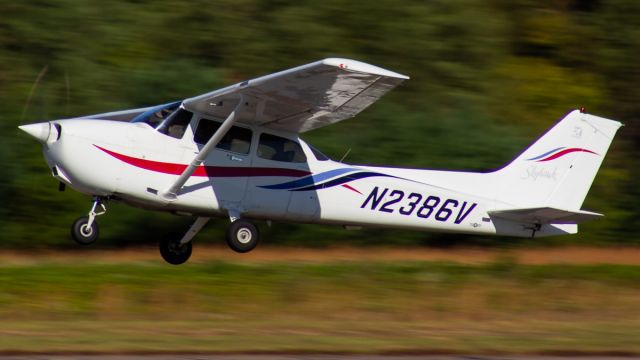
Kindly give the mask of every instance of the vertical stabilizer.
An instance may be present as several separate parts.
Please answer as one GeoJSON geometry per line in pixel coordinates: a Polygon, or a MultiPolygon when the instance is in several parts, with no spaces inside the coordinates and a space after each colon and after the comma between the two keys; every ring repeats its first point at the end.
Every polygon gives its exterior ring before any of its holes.
{"type": "Polygon", "coordinates": [[[496,199],[517,207],[550,207],[559,209],[578,210],[582,204],[611,143],[616,132],[622,124],[615,121],[591,115],[575,110],[568,114],[507,166],[496,172],[496,178],[499,182],[496,199]]]}

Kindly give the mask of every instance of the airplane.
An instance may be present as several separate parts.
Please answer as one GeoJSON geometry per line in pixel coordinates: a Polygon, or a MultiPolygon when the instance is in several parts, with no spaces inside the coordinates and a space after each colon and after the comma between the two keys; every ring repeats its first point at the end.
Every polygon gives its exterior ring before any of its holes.
{"type": "Polygon", "coordinates": [[[582,109],[570,112],[512,161],[497,171],[483,173],[352,165],[332,160],[300,138],[299,134],[351,118],[410,77],[351,59],[329,58],[232,85],[198,96],[155,106],[23,125],[18,127],[42,143],[45,160],[63,190],[66,185],[94,198],[90,211],[72,224],[71,233],[74,240],[85,246],[99,239],[97,217],[107,213],[107,201],[120,201],[136,207],[194,217],[195,221],[181,239],[161,240],[158,247],[165,262],[176,265],[186,262],[192,254],[192,240],[211,218],[229,218],[225,241],[233,251],[244,253],[255,248],[261,238],[254,220],[340,225],[347,227],[378,227],[523,237],[538,237],[578,233],[578,224],[603,215],[580,209],[617,130],[623,125],[619,122],[588,114],[582,109]]]}

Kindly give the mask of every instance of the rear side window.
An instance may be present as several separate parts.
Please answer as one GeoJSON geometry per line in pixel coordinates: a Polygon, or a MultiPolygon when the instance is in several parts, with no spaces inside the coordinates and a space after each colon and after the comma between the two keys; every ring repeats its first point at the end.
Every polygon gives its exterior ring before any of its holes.
{"type": "Polygon", "coordinates": [[[258,157],[269,160],[286,162],[301,163],[306,162],[306,157],[301,147],[297,142],[281,137],[264,133],[260,135],[259,145],[257,153],[258,157]]]}
{"type": "Polygon", "coordinates": [[[327,161],[331,159],[325,155],[317,149],[307,143],[307,145],[311,150],[316,159],[320,161],[327,161]]]}
{"type": "MultiPolygon", "coordinates": [[[[241,154],[249,154],[252,135],[252,131],[243,127],[232,126],[216,147],[219,149],[233,152],[241,154]]],[[[195,132],[194,139],[195,143],[205,145],[222,123],[206,119],[201,119],[195,132]]]]}

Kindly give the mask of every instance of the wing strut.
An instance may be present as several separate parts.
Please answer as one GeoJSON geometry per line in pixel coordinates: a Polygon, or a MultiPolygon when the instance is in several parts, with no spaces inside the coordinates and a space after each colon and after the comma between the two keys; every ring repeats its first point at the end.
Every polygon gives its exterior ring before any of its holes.
{"type": "Polygon", "coordinates": [[[160,194],[166,201],[176,201],[178,191],[183,187],[186,182],[203,162],[210,152],[216,147],[220,140],[224,137],[235,121],[241,107],[244,103],[244,96],[240,93],[240,98],[238,103],[232,112],[228,116],[188,166],[184,171],[169,188],[160,192],[160,194]]]}

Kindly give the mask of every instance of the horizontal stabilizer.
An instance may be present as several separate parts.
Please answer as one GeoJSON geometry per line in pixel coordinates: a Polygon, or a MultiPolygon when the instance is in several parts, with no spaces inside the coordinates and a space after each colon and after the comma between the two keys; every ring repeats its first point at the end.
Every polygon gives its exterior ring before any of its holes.
{"type": "Polygon", "coordinates": [[[582,210],[572,211],[549,207],[539,207],[537,208],[527,208],[491,211],[488,212],[490,216],[518,222],[534,224],[577,224],[604,216],[601,214],[582,210]]]}

